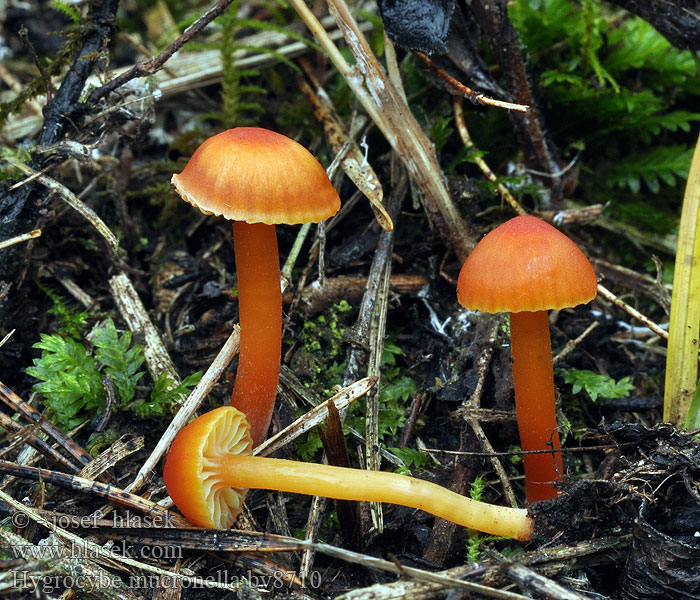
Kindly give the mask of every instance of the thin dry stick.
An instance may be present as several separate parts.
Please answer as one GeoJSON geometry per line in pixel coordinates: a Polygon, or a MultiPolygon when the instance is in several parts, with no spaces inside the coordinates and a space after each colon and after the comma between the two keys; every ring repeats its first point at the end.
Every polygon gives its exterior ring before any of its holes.
{"type": "Polygon", "coordinates": [[[377,377],[366,377],[346,387],[330,398],[319,404],[279,432],[256,447],[253,451],[254,455],[268,456],[293,441],[300,436],[324,422],[328,414],[328,407],[331,401],[338,410],[344,410],[353,402],[366,394],[377,384],[377,377]]]}
{"type": "Polygon", "coordinates": [[[667,340],[668,338],[668,332],[666,331],[657,324],[618,297],[613,293],[600,284],[597,287],[599,294],[645,325],[647,327],[654,333],[667,340]]]}
{"type": "Polygon", "coordinates": [[[111,293],[121,315],[131,332],[144,338],[144,358],[151,377],[154,382],[164,374],[171,378],[173,385],[177,385],[181,380],[157,329],[151,320],[137,292],[128,276],[124,272],[110,278],[109,283],[111,293]]]}
{"type": "Polygon", "coordinates": [[[451,197],[437,160],[433,146],[413,116],[409,108],[392,84],[371,49],[357,23],[345,3],[338,0],[330,0],[329,8],[344,36],[357,61],[353,68],[349,65],[318,20],[303,0],[289,0],[292,4],[369,115],[398,154],[423,193],[423,204],[433,224],[460,258],[464,259],[475,244],[475,237],[461,216],[451,197]]]}
{"type": "Polygon", "coordinates": [[[553,365],[560,361],[565,357],[579,345],[600,323],[597,320],[589,325],[583,333],[573,340],[569,340],[562,350],[553,358],[553,365]]]}
{"type": "Polygon", "coordinates": [[[163,67],[167,60],[171,57],[204,28],[208,24],[223,13],[233,0],[220,0],[193,23],[171,44],[157,56],[151,59],[143,61],[92,92],[87,102],[93,104],[133,79],[154,74],[163,67]]]}
{"type": "Polygon", "coordinates": [[[12,164],[21,171],[26,174],[31,176],[47,188],[58,195],[72,208],[82,215],[97,231],[106,241],[115,256],[119,256],[120,249],[118,239],[115,235],[93,209],[84,204],[74,193],[65,186],[57,181],[45,175],[41,175],[24,163],[13,161],[12,164]]]}
{"type": "Polygon", "coordinates": [[[32,231],[24,234],[23,234],[4,240],[0,242],[0,250],[7,248],[14,245],[40,237],[42,233],[41,229],[36,229],[32,231]]]}
{"type": "Polygon", "coordinates": [[[42,468],[21,465],[7,461],[0,461],[0,474],[13,476],[19,478],[45,482],[60,487],[102,499],[119,506],[137,511],[146,515],[157,523],[169,526],[189,526],[188,522],[175,513],[170,512],[153,502],[114,486],[78,476],[42,468]]]}
{"type": "MultiPolygon", "coordinates": [[[[528,214],[503,183],[499,182],[496,176],[482,157],[476,155],[475,162],[489,181],[497,183],[497,188],[502,197],[507,201],[518,215],[524,215],[528,214]]],[[[456,125],[465,148],[465,149],[470,150],[475,147],[468,130],[464,116],[463,107],[463,101],[461,97],[454,97],[453,102],[453,109],[456,125]]]]}
{"type": "MultiPolygon", "coordinates": [[[[359,308],[357,320],[349,336],[350,348],[344,378],[345,385],[359,377],[363,366],[367,358],[370,347],[369,342],[371,319],[374,310],[380,283],[384,270],[384,265],[391,260],[391,253],[393,248],[392,239],[388,232],[383,232],[380,236],[367,279],[364,293],[359,308]]],[[[405,172],[402,172],[393,187],[391,198],[388,203],[389,207],[397,206],[405,194],[408,183],[405,172]]],[[[392,214],[398,210],[391,209],[392,214]]]]}
{"type": "Polygon", "coordinates": [[[182,405],[150,455],[140,469],[132,483],[126,489],[133,492],[140,489],[165,453],[178,433],[187,423],[222,375],[239,349],[240,337],[240,328],[236,325],[233,331],[209,367],[196,387],[182,405]]]}
{"type": "MultiPolygon", "coordinates": [[[[313,497],[307,518],[307,523],[305,533],[305,542],[311,542],[317,538],[322,518],[322,513],[327,501],[325,497],[316,496],[313,497]]],[[[308,548],[302,553],[299,570],[301,581],[307,581],[311,572],[312,567],[315,554],[315,550],[308,548]]]]}
{"type": "MultiPolygon", "coordinates": [[[[367,303],[372,305],[368,332],[369,352],[367,374],[378,378],[382,375],[380,369],[384,346],[389,295],[389,280],[391,275],[392,257],[394,245],[394,231],[384,231],[380,236],[370,270],[366,296],[372,296],[367,303]],[[368,285],[370,281],[376,281],[376,287],[368,285]]],[[[381,460],[379,437],[379,394],[377,389],[368,396],[366,407],[366,469],[371,470],[380,470],[381,460]]],[[[389,213],[395,218],[406,191],[406,176],[400,176],[400,180],[396,182],[388,204],[389,213]]],[[[380,503],[370,503],[370,509],[373,525],[378,532],[383,532],[383,510],[380,503]]]]}
{"type": "Polygon", "coordinates": [[[63,432],[46,419],[27,402],[20,397],[4,384],[0,381],[0,399],[13,409],[21,414],[31,422],[35,424],[82,464],[87,465],[92,461],[92,457],[63,432]]]}
{"type": "Polygon", "coordinates": [[[88,310],[96,308],[96,301],[73,280],[64,276],[50,267],[46,267],[55,279],[64,286],[65,290],[76,300],[88,310]]]}
{"type": "Polygon", "coordinates": [[[386,64],[388,77],[400,95],[404,102],[408,103],[403,84],[401,72],[395,48],[393,43],[390,39],[385,30],[383,35],[386,64]]]}
{"type": "Polygon", "coordinates": [[[498,100],[476,91],[463,84],[439,67],[427,56],[421,52],[415,50],[414,54],[427,66],[435,73],[450,87],[474,104],[494,107],[521,112],[527,112],[530,106],[498,100]]]}
{"type": "Polygon", "coordinates": [[[29,37],[29,30],[22,24],[19,29],[18,33],[24,44],[29,52],[38,71],[43,81],[47,97],[47,102],[51,103],[53,95],[53,85],[51,78],[46,70],[44,63],[40,60],[36,50],[29,37]]]}
{"type": "Polygon", "coordinates": [[[292,280],[292,273],[293,269],[302,247],[311,228],[312,223],[304,223],[299,229],[293,245],[288,254],[284,264],[281,270],[281,276],[283,288],[283,293],[291,286],[292,280]]]}
{"type": "MultiPolygon", "coordinates": [[[[56,449],[51,446],[43,439],[39,437],[30,431],[24,431],[24,428],[3,412],[0,412],[0,424],[3,428],[20,436],[22,443],[28,443],[40,453],[50,458],[73,473],[79,472],[81,468],[59,453],[56,449]]],[[[3,455],[6,454],[5,450],[10,450],[6,447],[3,451],[3,455]]]]}
{"type": "MultiPolygon", "coordinates": [[[[1,339],[0,340],[0,348],[9,341],[14,334],[16,330],[17,329],[12,329],[1,339]]],[[[4,290],[2,285],[0,285],[0,305],[2,302],[3,298],[3,294],[7,292],[5,288],[4,290]]]]}
{"type": "Polygon", "coordinates": [[[483,449],[487,452],[492,465],[500,481],[505,496],[511,506],[517,508],[518,502],[505,469],[497,456],[479,421],[471,412],[479,407],[487,371],[493,355],[496,340],[495,335],[500,323],[496,322],[489,333],[487,346],[482,353],[475,366],[478,374],[478,379],[474,391],[467,401],[462,403],[463,413],[466,421],[480,442],[483,449]]]}
{"type": "MultiPolygon", "coordinates": [[[[307,279],[315,262],[319,257],[321,252],[320,233],[320,225],[317,231],[317,235],[309,251],[309,259],[300,276],[297,283],[297,292],[294,296],[287,314],[287,318],[285,321],[284,330],[287,326],[287,323],[295,311],[300,298],[300,293],[305,287],[307,279]]],[[[343,216],[347,213],[348,205],[352,205],[352,199],[360,196],[359,190],[350,200],[343,203],[338,213],[329,220],[324,223],[325,234],[331,231],[343,216]]],[[[321,285],[317,281],[314,285],[321,285]]]]}
{"type": "MultiPolygon", "coordinates": [[[[370,346],[367,374],[379,378],[384,345],[389,295],[389,279],[391,272],[391,257],[393,250],[393,241],[394,237],[392,232],[385,232],[381,236],[375,256],[380,257],[381,261],[378,289],[370,324],[369,346],[370,346]]],[[[380,471],[381,459],[379,437],[379,394],[377,389],[369,395],[366,407],[366,422],[367,454],[366,469],[380,471]]],[[[378,532],[383,532],[383,514],[381,503],[373,502],[370,506],[373,525],[378,532]]]]}

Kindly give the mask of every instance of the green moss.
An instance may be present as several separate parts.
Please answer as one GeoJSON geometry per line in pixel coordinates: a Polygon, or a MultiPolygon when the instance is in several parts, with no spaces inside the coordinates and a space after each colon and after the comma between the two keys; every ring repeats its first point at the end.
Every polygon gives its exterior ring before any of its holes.
{"type": "Polygon", "coordinates": [[[300,377],[305,385],[321,396],[326,397],[331,394],[334,386],[341,384],[346,362],[344,355],[343,342],[346,329],[346,321],[353,309],[347,301],[343,300],[333,305],[326,313],[304,323],[300,335],[300,347],[295,353],[292,360],[294,370],[300,377]]]}

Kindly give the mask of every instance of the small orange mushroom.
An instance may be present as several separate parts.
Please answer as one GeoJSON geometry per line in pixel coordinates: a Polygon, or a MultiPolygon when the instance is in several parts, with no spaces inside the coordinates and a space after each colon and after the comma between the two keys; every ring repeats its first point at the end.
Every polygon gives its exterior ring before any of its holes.
{"type": "Polygon", "coordinates": [[[523,454],[528,502],[550,499],[558,494],[553,482],[561,479],[563,469],[557,425],[548,310],[576,306],[593,300],[597,291],[597,279],[590,262],[574,242],[554,227],[535,217],[518,216],[492,230],[480,241],[466,260],[459,275],[457,296],[461,306],[487,313],[509,312],[514,386],[518,427],[523,451],[555,450],[551,453],[523,454]]]}
{"type": "Polygon", "coordinates": [[[197,526],[212,528],[230,528],[241,510],[247,488],[267,489],[347,500],[385,502],[417,508],[467,527],[495,535],[527,540],[532,536],[532,522],[525,510],[488,504],[470,499],[430,482],[394,473],[364,470],[280,459],[251,456],[252,442],[244,414],[232,407],[220,407],[194,420],[181,431],[173,442],[165,463],[163,474],[168,492],[180,511],[197,526]]]}
{"type": "Polygon", "coordinates": [[[323,167],[307,149],[284,135],[256,127],[239,127],[218,134],[206,140],[194,153],[182,173],[173,175],[172,184],[183,199],[208,214],[220,215],[233,221],[235,259],[238,281],[239,317],[241,332],[239,363],[231,404],[244,412],[249,420],[255,445],[260,444],[266,437],[274,407],[280,365],[282,304],[279,261],[275,224],[295,224],[325,220],[334,215],[340,207],[340,200],[323,167]]]}

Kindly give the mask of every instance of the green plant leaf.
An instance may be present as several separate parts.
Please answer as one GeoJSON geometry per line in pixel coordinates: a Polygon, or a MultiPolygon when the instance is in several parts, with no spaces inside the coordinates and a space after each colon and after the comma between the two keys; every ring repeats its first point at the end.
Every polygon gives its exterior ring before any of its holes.
{"type": "Polygon", "coordinates": [[[97,327],[93,329],[92,343],[95,347],[95,358],[103,368],[104,373],[112,378],[118,397],[120,407],[124,406],[133,399],[138,381],[145,374],[139,370],[144,361],[142,348],[139,344],[131,347],[131,332],[126,331],[120,336],[111,318],[109,318],[103,327],[97,327]]]}
{"type": "Polygon", "coordinates": [[[396,447],[388,449],[403,461],[404,465],[396,469],[399,474],[412,475],[414,471],[419,472],[425,469],[429,466],[434,463],[433,459],[428,455],[412,448],[404,447],[396,447]]]}
{"type": "Polygon", "coordinates": [[[560,369],[556,372],[563,377],[564,381],[572,386],[572,393],[577,394],[582,390],[586,392],[594,402],[600,397],[607,398],[617,398],[628,397],[630,392],[635,388],[630,382],[631,377],[627,376],[617,381],[607,375],[598,374],[589,370],[568,370],[560,369]]]}
{"type": "Polygon", "coordinates": [[[181,398],[188,395],[191,391],[199,382],[202,376],[202,372],[196,372],[184,378],[178,385],[175,385],[172,377],[163,372],[158,378],[155,383],[148,400],[139,400],[133,403],[131,407],[138,416],[142,418],[154,418],[161,417],[172,414],[174,407],[178,406],[181,398]]]}

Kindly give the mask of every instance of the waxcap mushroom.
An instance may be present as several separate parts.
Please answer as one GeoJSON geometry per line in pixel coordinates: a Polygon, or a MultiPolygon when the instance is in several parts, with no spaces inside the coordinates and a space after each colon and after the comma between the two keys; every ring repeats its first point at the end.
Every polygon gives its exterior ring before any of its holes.
{"type": "Polygon", "coordinates": [[[547,310],[571,307],[591,301],[597,293],[597,280],[591,264],[575,243],[555,228],[540,219],[529,216],[517,216],[489,232],[477,245],[467,258],[459,275],[457,295],[458,301],[467,308],[490,313],[509,312],[513,379],[516,413],[524,464],[526,496],[529,502],[552,499],[558,492],[556,483],[562,480],[564,471],[556,413],[553,367],[548,315],[547,310]]]}
{"type": "Polygon", "coordinates": [[[239,127],[218,134],[203,142],[190,159],[182,173],[173,175],[172,183],[179,195],[206,213],[219,215],[232,220],[238,289],[239,320],[241,329],[239,362],[231,404],[247,414],[254,444],[259,445],[266,437],[273,415],[280,366],[282,305],[279,259],[275,227],[279,223],[291,224],[321,221],[334,215],[340,207],[340,200],[324,169],[307,149],[284,135],[257,127],[239,127]]]}
{"type": "Polygon", "coordinates": [[[592,266],[578,246],[568,237],[541,219],[530,216],[518,216],[507,221],[484,236],[467,258],[459,274],[457,297],[461,305],[470,309],[488,313],[534,311],[571,307],[590,302],[597,294],[597,279],[592,266]]]}
{"type": "Polygon", "coordinates": [[[287,136],[260,127],[240,127],[224,131],[209,138],[199,146],[181,173],[172,176],[172,184],[181,197],[204,212],[222,216],[230,220],[270,224],[294,224],[323,221],[334,215],[340,207],[340,200],[323,167],[307,149],[287,136]]]}
{"type": "Polygon", "coordinates": [[[212,528],[229,528],[240,512],[244,497],[243,487],[284,491],[339,499],[387,502],[413,507],[487,533],[525,540],[532,536],[533,524],[526,510],[488,504],[461,495],[431,482],[390,472],[366,470],[256,456],[250,456],[251,444],[244,415],[234,407],[223,406],[204,414],[187,425],[174,440],[166,460],[163,476],[168,492],[180,511],[196,525],[212,528]]]}

